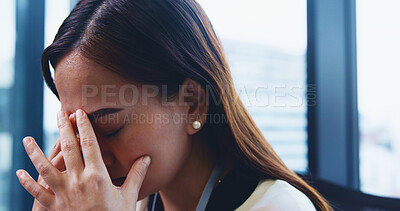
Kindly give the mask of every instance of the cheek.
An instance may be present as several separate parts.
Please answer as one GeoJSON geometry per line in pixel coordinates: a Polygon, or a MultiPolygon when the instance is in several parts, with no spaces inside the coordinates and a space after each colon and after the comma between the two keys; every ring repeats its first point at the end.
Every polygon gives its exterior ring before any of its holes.
{"type": "Polygon", "coordinates": [[[130,163],[139,157],[145,154],[149,154],[151,156],[152,160],[150,167],[143,185],[142,187],[143,191],[148,191],[152,193],[157,191],[169,184],[180,170],[189,156],[191,149],[191,143],[186,132],[186,126],[183,124],[177,124],[171,119],[166,119],[163,121],[148,121],[142,124],[138,123],[132,124],[129,125],[129,133],[124,134],[124,143],[119,146],[124,146],[122,150],[129,151],[130,163]]]}

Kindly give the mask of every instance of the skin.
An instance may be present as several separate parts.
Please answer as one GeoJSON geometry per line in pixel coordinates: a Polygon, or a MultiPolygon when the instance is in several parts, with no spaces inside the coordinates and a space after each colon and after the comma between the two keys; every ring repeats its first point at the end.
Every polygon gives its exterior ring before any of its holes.
{"type": "MultiPolygon", "coordinates": [[[[132,84],[113,72],[85,58],[77,51],[72,51],[61,59],[55,69],[55,84],[58,91],[62,108],[59,119],[60,137],[47,160],[32,138],[30,144],[24,143],[28,153],[35,166],[48,165],[45,172],[39,167],[40,176],[37,183],[23,170],[16,172],[21,183],[35,198],[33,210],[52,210],[58,208],[80,210],[94,209],[113,210],[117,207],[133,209],[136,205],[132,199],[141,200],[153,193],[159,192],[166,210],[195,210],[195,209],[215,163],[215,157],[204,144],[207,137],[201,130],[192,128],[193,120],[205,122],[208,108],[204,89],[194,80],[186,79],[183,84],[188,89],[181,89],[171,105],[166,105],[161,102],[159,97],[151,94],[140,84],[133,84],[138,88],[138,92],[120,92],[126,84],[132,84]],[[92,113],[102,109],[114,109],[113,113],[105,114],[97,118],[88,118],[92,113]],[[152,162],[144,166],[141,158],[145,155],[150,156],[152,162]],[[84,87],[90,87],[98,90],[98,94],[89,93],[84,87]],[[140,122],[135,114],[150,118],[140,122]],[[163,118],[158,121],[154,119],[157,115],[163,118]],[[101,91],[110,84],[112,88],[101,91]],[[78,115],[78,110],[83,112],[83,117],[78,115]],[[102,191],[98,191],[99,185],[92,184],[101,184],[102,191]],[[112,180],[126,176],[126,179],[112,180]],[[93,181],[94,175],[100,175],[93,181]],[[49,199],[56,199],[52,204],[49,199]],[[136,103],[131,99],[137,99],[136,103]],[[83,160],[80,154],[82,150],[83,160]],[[174,118],[179,117],[178,121],[174,118]]],[[[227,173],[227,167],[221,177],[227,173]]]]}

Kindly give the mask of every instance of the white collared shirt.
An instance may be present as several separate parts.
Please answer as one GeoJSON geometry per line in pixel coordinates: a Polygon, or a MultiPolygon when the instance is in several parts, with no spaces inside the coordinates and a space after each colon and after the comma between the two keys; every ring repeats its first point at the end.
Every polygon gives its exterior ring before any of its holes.
{"type": "Polygon", "coordinates": [[[256,188],[247,200],[239,207],[234,211],[265,211],[263,210],[272,211],[314,211],[316,210],[313,204],[309,198],[303,193],[287,182],[282,180],[277,179],[275,180],[267,179],[259,182],[256,188]]]}

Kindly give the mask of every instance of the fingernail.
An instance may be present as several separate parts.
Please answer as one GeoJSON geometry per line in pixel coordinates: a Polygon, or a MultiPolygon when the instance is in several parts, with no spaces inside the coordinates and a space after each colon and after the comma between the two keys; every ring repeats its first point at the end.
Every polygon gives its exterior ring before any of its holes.
{"type": "Polygon", "coordinates": [[[25,137],[23,140],[24,145],[28,146],[31,142],[32,144],[32,139],[29,137],[25,137]]]}
{"type": "Polygon", "coordinates": [[[151,160],[150,156],[146,156],[148,155],[144,156],[143,161],[146,166],[148,166],[150,164],[151,160]]]}
{"type": "Polygon", "coordinates": [[[78,119],[79,118],[83,116],[83,111],[80,109],[78,109],[76,113],[78,119]]]}
{"type": "Polygon", "coordinates": [[[21,177],[23,172],[21,171],[23,170],[17,170],[16,173],[17,176],[20,177],[21,177]]]}
{"type": "Polygon", "coordinates": [[[58,118],[60,119],[64,117],[65,113],[62,111],[58,111],[57,115],[58,113],[58,118]]]}

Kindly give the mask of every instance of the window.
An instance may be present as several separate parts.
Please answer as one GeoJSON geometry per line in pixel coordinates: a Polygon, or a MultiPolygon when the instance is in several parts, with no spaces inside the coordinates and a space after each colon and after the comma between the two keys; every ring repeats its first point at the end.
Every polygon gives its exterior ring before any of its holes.
{"type": "MultiPolygon", "coordinates": [[[[58,111],[61,110],[61,104],[57,98],[45,84],[44,89],[44,138],[45,136],[44,148],[45,154],[48,155],[59,135],[57,124],[57,120],[56,116],[58,111]]],[[[69,14],[71,5],[70,0],[46,0],[45,29],[45,47],[51,44],[59,28],[64,20],[69,14]]],[[[52,71],[53,71],[52,67],[50,66],[52,71]]]]}
{"type": "Polygon", "coordinates": [[[12,98],[11,92],[14,82],[14,66],[15,44],[15,1],[11,0],[9,1],[1,2],[0,13],[0,28],[4,29],[0,36],[0,45],[2,49],[0,52],[0,96],[0,170],[0,211],[7,210],[9,209],[9,203],[10,177],[12,158],[12,133],[10,125],[11,117],[10,115],[11,111],[11,104],[12,98]]]}
{"type": "Polygon", "coordinates": [[[399,60],[400,56],[400,26],[398,22],[400,19],[400,2],[396,0],[384,0],[380,1],[366,0],[357,0],[357,35],[358,89],[359,111],[360,133],[360,171],[361,191],[384,196],[400,197],[400,121],[399,82],[398,82],[400,66],[399,60]]]}
{"type": "Polygon", "coordinates": [[[225,49],[237,91],[257,124],[263,132],[268,141],[283,160],[292,170],[299,172],[307,172],[307,121],[306,117],[307,107],[305,98],[306,88],[306,57],[307,35],[307,16],[306,12],[307,2],[303,0],[289,0],[275,1],[253,0],[248,1],[230,0],[213,1],[209,0],[198,0],[209,17],[217,34],[221,39],[225,49]]]}

